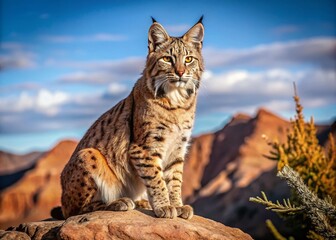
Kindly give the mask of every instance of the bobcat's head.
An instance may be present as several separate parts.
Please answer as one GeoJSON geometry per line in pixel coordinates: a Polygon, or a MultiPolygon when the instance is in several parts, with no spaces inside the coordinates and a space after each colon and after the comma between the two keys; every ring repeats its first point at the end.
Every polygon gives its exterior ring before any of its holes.
{"type": "Polygon", "coordinates": [[[147,86],[156,98],[165,97],[169,99],[173,103],[180,104],[197,92],[200,84],[201,77],[203,70],[203,60],[201,52],[204,32],[204,28],[202,22],[202,18],[181,37],[173,37],[169,36],[164,27],[153,19],[153,23],[149,29],[148,40],[148,53],[145,74],[147,86]]]}

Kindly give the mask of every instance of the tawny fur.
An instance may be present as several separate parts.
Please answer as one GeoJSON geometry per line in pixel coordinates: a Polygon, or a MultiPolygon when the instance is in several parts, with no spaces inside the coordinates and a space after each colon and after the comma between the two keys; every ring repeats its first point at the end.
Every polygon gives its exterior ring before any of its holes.
{"type": "Polygon", "coordinates": [[[107,210],[124,211],[132,209],[136,206],[149,206],[143,199],[147,196],[151,207],[158,217],[173,218],[177,216],[188,219],[194,215],[191,206],[183,205],[181,197],[181,189],[184,160],[193,125],[196,105],[196,98],[203,70],[203,62],[201,52],[203,36],[203,24],[199,22],[180,38],[170,37],[159,23],[154,22],[149,30],[148,43],[149,51],[145,68],[142,76],[136,83],[129,96],[101,116],[90,128],[80,142],[61,174],[62,192],[62,211],[65,218],[70,216],[98,210],[107,210]]]}

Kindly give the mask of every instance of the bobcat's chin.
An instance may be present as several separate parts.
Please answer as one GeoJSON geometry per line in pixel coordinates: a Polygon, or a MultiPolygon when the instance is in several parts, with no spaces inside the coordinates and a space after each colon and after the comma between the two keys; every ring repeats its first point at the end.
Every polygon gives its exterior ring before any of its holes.
{"type": "Polygon", "coordinates": [[[170,83],[173,87],[180,88],[185,88],[187,84],[185,83],[187,82],[179,80],[177,81],[173,81],[170,83]]]}

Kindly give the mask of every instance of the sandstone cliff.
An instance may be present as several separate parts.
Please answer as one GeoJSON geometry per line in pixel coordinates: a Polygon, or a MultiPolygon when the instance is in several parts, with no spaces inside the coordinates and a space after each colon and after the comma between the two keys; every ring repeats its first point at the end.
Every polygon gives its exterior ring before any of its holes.
{"type": "Polygon", "coordinates": [[[51,150],[43,155],[36,163],[33,169],[27,171],[23,177],[16,183],[10,187],[3,190],[0,194],[0,228],[4,228],[25,221],[37,220],[47,218],[50,216],[50,209],[55,206],[60,205],[60,196],[61,192],[60,181],[60,173],[69,159],[77,144],[75,141],[62,141],[51,150]]]}
{"type": "MultiPolygon", "coordinates": [[[[271,239],[270,234],[265,224],[266,219],[271,219],[283,234],[289,233],[290,229],[284,223],[275,213],[265,210],[263,206],[249,202],[249,197],[260,195],[260,191],[265,191],[270,200],[277,200],[289,197],[289,190],[285,182],[276,177],[275,161],[268,160],[263,156],[271,150],[262,136],[266,136],[270,139],[277,139],[281,142],[285,140],[287,130],[290,126],[290,122],[264,109],[260,109],[254,117],[241,114],[234,116],[224,128],[214,133],[202,135],[194,139],[190,150],[189,157],[185,165],[183,190],[185,201],[193,206],[196,214],[207,217],[233,227],[237,227],[250,234],[257,239],[271,239]]],[[[335,127],[319,126],[319,140],[322,145],[326,145],[327,134],[335,127]]]]}
{"type": "Polygon", "coordinates": [[[254,118],[246,115],[239,114],[233,117],[229,123],[222,129],[212,134],[207,134],[194,138],[191,148],[188,159],[185,165],[185,173],[184,180],[186,183],[183,187],[184,197],[188,202],[192,202],[199,197],[203,197],[218,193],[224,193],[235,187],[243,188],[247,186],[264,172],[270,170],[275,166],[276,162],[268,160],[262,155],[267,153],[270,149],[266,142],[261,136],[266,135],[270,138],[277,138],[284,141],[286,130],[289,126],[289,122],[261,108],[254,118]]]}

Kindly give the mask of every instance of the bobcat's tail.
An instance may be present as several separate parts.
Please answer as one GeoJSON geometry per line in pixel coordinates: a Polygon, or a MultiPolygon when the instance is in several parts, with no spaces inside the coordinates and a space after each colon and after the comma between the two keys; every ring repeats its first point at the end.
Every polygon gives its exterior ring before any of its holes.
{"type": "Polygon", "coordinates": [[[51,211],[50,213],[52,218],[54,218],[58,220],[65,220],[65,219],[62,212],[62,209],[59,205],[58,207],[54,207],[51,211]]]}

